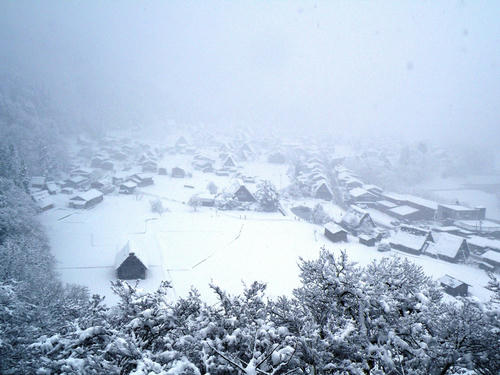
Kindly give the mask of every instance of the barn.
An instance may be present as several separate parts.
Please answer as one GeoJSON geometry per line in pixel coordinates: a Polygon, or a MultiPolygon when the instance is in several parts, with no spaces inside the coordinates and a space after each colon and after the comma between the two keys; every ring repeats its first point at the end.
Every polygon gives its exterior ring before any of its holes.
{"type": "Polygon", "coordinates": [[[136,188],[137,188],[137,184],[132,181],[126,181],[119,186],[119,193],[122,194],[132,194],[134,193],[136,188]]]}
{"type": "Polygon", "coordinates": [[[332,222],[328,223],[324,226],[324,233],[325,235],[330,241],[335,242],[347,242],[347,231],[338,225],[332,222]]]}
{"type": "Polygon", "coordinates": [[[468,258],[470,254],[466,238],[443,232],[434,235],[434,242],[429,242],[425,252],[425,254],[454,263],[463,262],[468,258]]]}
{"type": "Polygon", "coordinates": [[[123,280],[146,279],[146,270],[148,269],[147,260],[143,253],[143,249],[141,249],[135,244],[131,244],[129,240],[126,245],[117,254],[115,258],[115,269],[117,278],[123,280]]]}
{"type": "Polygon", "coordinates": [[[88,209],[93,207],[103,201],[103,193],[95,189],[91,189],[87,191],[76,195],[70,199],[69,205],[71,208],[82,209],[88,209]]]}
{"type": "Polygon", "coordinates": [[[412,254],[416,255],[420,255],[424,251],[428,245],[427,237],[413,234],[401,230],[388,240],[391,248],[412,254]]]}
{"type": "Polygon", "coordinates": [[[457,279],[449,275],[444,276],[437,280],[443,288],[446,293],[453,296],[464,296],[464,297],[468,295],[468,284],[457,279]]]}
{"type": "Polygon", "coordinates": [[[436,215],[438,220],[484,220],[485,216],[486,208],[472,208],[463,206],[458,204],[452,205],[446,205],[438,204],[437,211],[436,215]]]}
{"type": "Polygon", "coordinates": [[[254,196],[248,189],[245,185],[240,185],[239,187],[235,189],[233,194],[235,198],[236,199],[241,202],[254,202],[257,200],[254,196]]]}
{"type": "Polygon", "coordinates": [[[333,198],[333,194],[331,190],[326,181],[322,180],[321,179],[313,188],[313,196],[316,198],[326,200],[332,200],[333,198]]]}
{"type": "Polygon", "coordinates": [[[339,224],[345,229],[350,232],[354,235],[363,234],[368,234],[372,233],[375,228],[375,225],[370,215],[366,212],[360,209],[354,208],[356,207],[351,207],[343,216],[339,224]]]}
{"type": "Polygon", "coordinates": [[[172,167],[171,177],[178,178],[184,178],[186,177],[186,173],[185,170],[179,167],[174,167],[173,169],[172,167]]]}

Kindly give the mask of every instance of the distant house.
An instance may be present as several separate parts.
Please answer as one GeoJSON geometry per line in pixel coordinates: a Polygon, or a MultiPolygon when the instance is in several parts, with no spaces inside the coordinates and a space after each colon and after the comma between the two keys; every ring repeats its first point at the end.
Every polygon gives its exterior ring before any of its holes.
{"type": "Polygon", "coordinates": [[[92,189],[85,192],[76,195],[70,199],[69,204],[70,207],[80,209],[88,209],[93,207],[103,201],[103,193],[95,189],[92,189]]]}
{"type": "Polygon", "coordinates": [[[474,253],[479,255],[484,253],[489,250],[493,250],[500,253],[500,240],[487,238],[478,236],[470,236],[467,240],[470,251],[474,253]]]}
{"type": "Polygon", "coordinates": [[[380,195],[380,196],[382,200],[385,200],[394,203],[394,204],[399,206],[407,204],[406,203],[406,198],[402,195],[396,193],[386,192],[385,192],[380,195]]]}
{"type": "Polygon", "coordinates": [[[416,255],[420,255],[427,248],[428,244],[427,237],[423,236],[416,235],[403,231],[399,231],[393,236],[389,238],[389,243],[391,248],[412,254],[416,255]]]}
{"type": "Polygon", "coordinates": [[[215,196],[210,194],[198,194],[191,197],[190,202],[196,203],[197,205],[207,207],[213,207],[215,204],[215,196]]]}
{"type": "Polygon", "coordinates": [[[322,180],[321,180],[315,184],[312,189],[312,193],[313,197],[320,199],[327,200],[332,200],[333,198],[333,194],[331,190],[326,181],[322,180]]]}
{"type": "Polygon", "coordinates": [[[171,177],[178,178],[184,178],[186,177],[186,173],[185,170],[179,167],[174,167],[173,169],[172,167],[171,177]]]}
{"type": "Polygon", "coordinates": [[[126,181],[129,177],[130,176],[129,173],[123,172],[117,172],[112,178],[112,182],[114,185],[118,185],[118,186],[126,181]]]}
{"type": "Polygon", "coordinates": [[[437,280],[443,288],[446,293],[453,296],[464,296],[464,297],[468,295],[468,284],[457,279],[449,275],[444,276],[437,280]]]}
{"type": "Polygon", "coordinates": [[[443,260],[456,263],[459,262],[464,262],[470,255],[470,254],[467,242],[465,238],[442,232],[444,233],[434,234],[434,242],[429,242],[425,252],[425,254],[442,259],[443,260]]]}
{"type": "Polygon", "coordinates": [[[380,211],[385,212],[396,207],[398,205],[390,201],[384,200],[380,200],[376,202],[376,206],[380,211]]]}
{"type": "Polygon", "coordinates": [[[176,142],[175,145],[176,148],[180,148],[187,147],[188,145],[188,143],[185,137],[184,136],[180,136],[176,142]]]}
{"type": "Polygon", "coordinates": [[[226,170],[216,170],[215,173],[218,176],[229,176],[229,172],[226,170]]]}
{"type": "Polygon", "coordinates": [[[418,236],[421,236],[426,237],[426,241],[434,242],[434,239],[431,230],[418,227],[410,225],[400,225],[399,230],[405,232],[418,236]]]}
{"type": "Polygon", "coordinates": [[[278,164],[282,164],[286,163],[286,158],[284,154],[280,152],[275,152],[269,155],[267,160],[269,163],[278,164]]]}
{"type": "Polygon", "coordinates": [[[350,190],[349,193],[350,199],[354,202],[373,202],[377,200],[377,196],[374,194],[362,188],[358,187],[355,188],[350,190]]]}
{"type": "Polygon", "coordinates": [[[338,225],[332,222],[328,223],[324,226],[324,233],[325,235],[330,241],[335,242],[347,242],[347,231],[338,225]]]}
{"type": "Polygon", "coordinates": [[[424,216],[419,209],[405,205],[397,206],[386,211],[388,214],[400,220],[405,221],[412,221],[423,220],[424,216]]]}
{"type": "Polygon", "coordinates": [[[245,185],[241,185],[235,189],[234,190],[233,195],[235,199],[241,202],[254,202],[257,200],[254,196],[248,189],[245,185]]]}
{"type": "Polygon", "coordinates": [[[289,210],[298,217],[307,221],[311,221],[312,219],[312,212],[313,212],[312,208],[305,206],[300,205],[298,206],[293,207],[289,210]]]}
{"type": "Polygon", "coordinates": [[[364,186],[363,184],[363,189],[367,190],[367,191],[376,195],[379,195],[383,193],[383,189],[376,185],[370,184],[365,184],[364,186]]]}
{"type": "Polygon", "coordinates": [[[161,167],[159,168],[158,169],[158,174],[161,175],[167,175],[167,169],[165,167],[161,167]]]}
{"type": "Polygon", "coordinates": [[[31,193],[31,196],[37,207],[40,211],[45,211],[54,208],[54,203],[52,199],[49,195],[48,191],[44,190],[38,190],[40,191],[35,191],[31,193]]]}
{"type": "Polygon", "coordinates": [[[228,168],[232,168],[236,167],[236,163],[234,161],[233,157],[229,155],[225,160],[223,163],[223,167],[228,168]]]}
{"type": "Polygon", "coordinates": [[[46,187],[46,178],[41,176],[33,176],[35,177],[31,177],[30,184],[31,187],[34,188],[41,189],[45,189],[46,187]]]}
{"type": "Polygon", "coordinates": [[[64,187],[67,187],[75,189],[80,189],[84,187],[84,186],[88,184],[88,178],[87,178],[83,176],[80,175],[72,177],[65,181],[64,187]]]}
{"type": "Polygon", "coordinates": [[[126,245],[117,254],[115,258],[115,270],[118,279],[128,280],[139,279],[146,279],[146,271],[148,268],[147,260],[144,254],[143,249],[139,249],[137,245],[131,244],[129,240],[126,245]]]}
{"type": "Polygon", "coordinates": [[[54,182],[47,182],[46,187],[49,194],[53,195],[57,193],[59,189],[56,183],[54,182]]]}
{"type": "Polygon", "coordinates": [[[365,245],[365,246],[374,247],[377,241],[378,237],[373,235],[369,235],[361,234],[363,235],[359,235],[359,243],[365,245]]]}
{"type": "Polygon", "coordinates": [[[340,222],[339,221],[340,226],[350,232],[354,235],[363,234],[370,234],[375,230],[375,225],[369,213],[359,209],[351,208],[344,214],[340,222]]]}
{"type": "Polygon", "coordinates": [[[486,209],[482,207],[478,208],[471,208],[456,204],[454,205],[448,205],[438,204],[436,216],[438,220],[485,220],[485,215],[486,209]]]}
{"type": "Polygon", "coordinates": [[[405,205],[418,209],[420,213],[421,220],[432,220],[435,218],[438,206],[436,202],[411,195],[407,195],[405,205]]]}
{"type": "Polygon", "coordinates": [[[137,184],[138,187],[144,187],[149,186],[154,184],[153,176],[149,174],[139,173],[135,173],[137,174],[132,175],[130,180],[137,184]]]}
{"type": "Polygon", "coordinates": [[[492,250],[488,250],[483,254],[481,255],[481,259],[486,263],[493,267],[496,270],[500,270],[500,252],[499,252],[492,250]]]}
{"type": "Polygon", "coordinates": [[[151,160],[147,160],[141,163],[142,168],[142,172],[156,173],[158,169],[157,163],[155,161],[151,160]]]}
{"type": "Polygon", "coordinates": [[[127,181],[119,185],[119,193],[122,194],[133,194],[135,191],[137,187],[137,184],[132,181],[127,181]]]}

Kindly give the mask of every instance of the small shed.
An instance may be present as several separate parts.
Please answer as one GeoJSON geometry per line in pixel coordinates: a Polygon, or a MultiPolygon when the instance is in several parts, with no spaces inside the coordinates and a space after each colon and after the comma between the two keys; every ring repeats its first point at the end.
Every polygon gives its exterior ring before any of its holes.
{"type": "Polygon", "coordinates": [[[126,245],[117,254],[115,258],[115,267],[117,278],[122,280],[145,279],[146,277],[146,270],[148,269],[147,260],[142,249],[141,249],[135,244],[128,241],[126,245]]]}
{"type": "Polygon", "coordinates": [[[186,177],[186,173],[185,170],[179,167],[174,167],[173,169],[172,167],[171,177],[178,178],[184,178],[186,177]]]}
{"type": "Polygon", "coordinates": [[[376,243],[377,239],[377,236],[368,235],[362,234],[363,235],[359,235],[359,243],[365,245],[365,246],[374,247],[376,243]]]}
{"type": "Polygon", "coordinates": [[[454,296],[464,296],[464,297],[468,295],[468,284],[453,277],[449,275],[444,275],[446,276],[441,277],[438,281],[444,289],[447,294],[454,296]]]}
{"type": "Polygon", "coordinates": [[[347,242],[347,231],[338,225],[332,222],[328,223],[324,226],[324,233],[325,235],[330,241],[335,242],[347,242]]]}
{"type": "Polygon", "coordinates": [[[95,189],[91,189],[83,193],[80,193],[71,198],[69,204],[70,207],[78,209],[88,209],[93,207],[103,201],[103,193],[95,189]]]}
{"type": "Polygon", "coordinates": [[[167,168],[163,167],[159,167],[161,168],[158,168],[158,174],[161,175],[167,175],[167,168]]]}
{"type": "Polygon", "coordinates": [[[137,187],[137,184],[131,181],[127,181],[123,183],[122,183],[119,188],[119,193],[122,194],[133,194],[135,191],[137,187]]]}

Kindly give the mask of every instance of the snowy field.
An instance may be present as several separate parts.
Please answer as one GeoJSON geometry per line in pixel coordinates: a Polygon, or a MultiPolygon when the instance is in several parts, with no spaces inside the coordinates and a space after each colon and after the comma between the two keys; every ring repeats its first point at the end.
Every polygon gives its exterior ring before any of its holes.
{"type": "MultiPolygon", "coordinates": [[[[333,244],[324,237],[322,228],[279,213],[267,213],[232,211],[218,211],[214,208],[201,207],[196,210],[185,204],[194,193],[204,191],[208,181],[213,181],[221,188],[230,185],[230,178],[195,172],[192,178],[174,179],[168,176],[155,176],[155,185],[141,189],[142,195],[107,195],[102,203],[89,210],[74,210],[66,207],[69,196],[55,195],[56,208],[41,214],[42,220],[46,228],[63,281],[88,286],[91,292],[105,295],[109,304],[117,301],[110,289],[110,282],[115,280],[114,257],[130,238],[143,245],[147,255],[149,268],[147,278],[139,283],[140,287],[153,291],[163,279],[172,282],[172,298],[186,296],[191,287],[195,287],[207,301],[214,301],[214,296],[209,287],[211,281],[231,293],[242,292],[242,282],[249,283],[255,280],[267,282],[269,296],[288,294],[298,285],[298,258],[313,259],[317,257],[322,246],[338,254],[344,248],[352,261],[365,265],[384,256],[406,256],[423,267],[428,274],[436,278],[448,274],[471,284],[471,293],[483,300],[489,298],[489,292],[483,288],[489,280],[485,272],[467,265],[457,265],[422,256],[416,257],[397,252],[379,253],[376,249],[360,245],[354,237],[349,237],[350,243],[333,244]],[[168,211],[161,215],[151,213],[149,200],[160,197],[168,211]],[[185,184],[193,185],[194,189],[184,187],[185,184]]],[[[286,179],[286,167],[259,163],[247,163],[244,167],[245,173],[273,180],[276,185],[288,183],[286,179]]],[[[336,206],[324,207],[337,218],[341,213],[336,206]]],[[[170,160],[167,168],[178,165],[187,167],[182,160],[170,160]]],[[[314,204],[307,201],[293,203],[314,204]]]]}

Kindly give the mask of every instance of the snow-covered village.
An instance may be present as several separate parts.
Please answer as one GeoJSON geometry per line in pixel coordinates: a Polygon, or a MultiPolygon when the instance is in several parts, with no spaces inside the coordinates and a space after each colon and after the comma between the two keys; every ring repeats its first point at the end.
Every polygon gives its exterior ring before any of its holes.
{"type": "Polygon", "coordinates": [[[176,3],[146,2],[90,3],[5,3],[0,6],[3,61],[0,78],[0,374],[201,374],[371,374],[500,375],[500,156],[498,122],[499,74],[498,5],[365,2],[176,3]],[[326,49],[333,42],[338,52],[326,49]]]}

